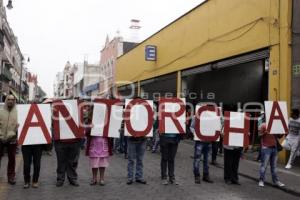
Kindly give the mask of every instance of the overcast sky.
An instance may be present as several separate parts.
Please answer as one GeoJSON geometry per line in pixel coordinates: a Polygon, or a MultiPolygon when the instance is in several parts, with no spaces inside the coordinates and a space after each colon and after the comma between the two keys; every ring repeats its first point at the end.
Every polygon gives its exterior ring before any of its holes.
{"type": "MultiPolygon", "coordinates": [[[[53,85],[56,73],[63,70],[64,66],[67,61],[73,62],[82,62],[86,56],[90,63],[98,63],[100,58],[100,49],[103,47],[107,33],[111,38],[116,35],[117,29],[125,39],[130,39],[130,33],[129,28],[131,19],[140,19],[142,28],[139,34],[141,40],[145,39],[163,27],[182,15],[202,2],[204,0],[13,0],[13,10],[7,10],[8,20],[14,32],[18,39],[21,50],[26,57],[30,56],[29,71],[38,75],[38,81],[49,97],[53,96],[53,85]]],[[[6,4],[8,0],[3,0],[6,4]]]]}

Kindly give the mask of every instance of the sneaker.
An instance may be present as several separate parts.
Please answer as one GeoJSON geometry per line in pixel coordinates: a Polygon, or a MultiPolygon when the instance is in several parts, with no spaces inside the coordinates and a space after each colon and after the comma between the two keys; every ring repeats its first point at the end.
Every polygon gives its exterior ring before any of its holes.
{"type": "Polygon", "coordinates": [[[287,164],[285,167],[285,169],[291,169],[292,167],[292,165],[291,164],[287,164]]]}
{"type": "Polygon", "coordinates": [[[37,182],[33,182],[32,184],[32,188],[38,188],[39,186],[37,182]]]}
{"type": "Polygon", "coordinates": [[[142,184],[147,184],[147,182],[145,180],[141,179],[137,179],[136,182],[142,184]]]}
{"type": "Polygon", "coordinates": [[[130,179],[128,180],[127,181],[127,185],[131,185],[133,182],[134,181],[130,179]]]}
{"type": "Polygon", "coordinates": [[[170,182],[166,179],[163,179],[162,181],[162,185],[168,185],[169,183],[170,182]]]}
{"type": "Polygon", "coordinates": [[[258,186],[260,187],[264,187],[264,182],[261,180],[260,179],[258,186]]]}
{"type": "Polygon", "coordinates": [[[104,180],[100,180],[99,185],[101,186],[105,186],[105,184],[104,180]]]}
{"type": "Polygon", "coordinates": [[[175,180],[177,179],[170,179],[169,182],[170,184],[179,185],[179,183],[175,180]]]}
{"type": "Polygon", "coordinates": [[[90,183],[91,186],[93,186],[97,184],[97,181],[95,180],[91,180],[90,183]]]}
{"type": "Polygon", "coordinates": [[[30,186],[30,184],[29,183],[25,183],[23,187],[24,189],[28,189],[30,186]]]}
{"type": "Polygon", "coordinates": [[[279,187],[284,187],[286,185],[282,183],[283,182],[278,181],[274,184],[279,187]]]}

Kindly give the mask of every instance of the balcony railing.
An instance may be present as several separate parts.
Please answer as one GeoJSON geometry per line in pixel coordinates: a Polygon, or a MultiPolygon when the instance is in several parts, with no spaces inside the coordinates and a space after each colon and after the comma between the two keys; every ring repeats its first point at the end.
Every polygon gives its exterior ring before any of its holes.
{"type": "Polygon", "coordinates": [[[8,69],[5,67],[3,67],[3,68],[0,75],[10,81],[11,79],[12,81],[12,74],[9,69],[8,69]]]}

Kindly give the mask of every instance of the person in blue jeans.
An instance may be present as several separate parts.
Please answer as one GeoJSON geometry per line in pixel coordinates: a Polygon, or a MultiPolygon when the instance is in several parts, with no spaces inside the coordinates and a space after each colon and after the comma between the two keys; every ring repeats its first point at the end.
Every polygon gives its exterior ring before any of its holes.
{"type": "Polygon", "coordinates": [[[127,184],[130,185],[133,183],[134,179],[134,165],[136,165],[135,180],[138,183],[144,184],[148,183],[144,180],[143,175],[143,161],[144,155],[146,148],[146,138],[144,137],[128,137],[127,141],[128,155],[128,177],[127,184]]]}
{"type": "MultiPolygon", "coordinates": [[[[200,184],[201,182],[200,169],[200,165],[201,157],[203,154],[203,181],[207,182],[208,183],[213,183],[209,176],[209,171],[208,160],[209,150],[211,147],[211,143],[209,142],[196,141],[195,143],[194,150],[194,156],[193,169],[195,180],[195,184],[200,184]]],[[[190,129],[193,134],[195,134],[195,117],[193,117],[191,124],[190,129]]]]}
{"type": "Polygon", "coordinates": [[[279,181],[276,170],[277,166],[278,155],[277,144],[277,136],[269,133],[266,129],[266,124],[264,123],[263,122],[259,128],[259,133],[261,136],[261,147],[262,145],[261,152],[261,159],[260,172],[259,185],[260,187],[264,187],[265,177],[267,167],[269,163],[271,168],[272,180],[274,184],[275,185],[279,187],[284,187],[285,185],[279,181]]]}

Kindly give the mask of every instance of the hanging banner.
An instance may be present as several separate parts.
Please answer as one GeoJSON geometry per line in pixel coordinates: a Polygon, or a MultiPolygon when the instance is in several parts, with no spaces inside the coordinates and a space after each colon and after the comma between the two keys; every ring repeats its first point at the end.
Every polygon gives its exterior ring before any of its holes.
{"type": "Polygon", "coordinates": [[[168,133],[181,134],[185,134],[186,132],[186,102],[184,98],[161,98],[159,101],[159,121],[160,119],[159,128],[159,133],[161,134],[168,133]]]}
{"type": "Polygon", "coordinates": [[[224,119],[224,139],[223,144],[228,146],[239,147],[248,147],[249,143],[250,120],[250,115],[245,113],[235,112],[225,112],[224,119]]]}
{"type": "Polygon", "coordinates": [[[120,130],[123,118],[123,106],[120,100],[100,99],[95,99],[94,102],[92,123],[91,136],[98,136],[114,138],[119,138],[120,136],[120,130]]]}
{"type": "Polygon", "coordinates": [[[124,135],[127,136],[132,137],[130,136],[137,137],[152,137],[153,135],[153,126],[154,116],[153,105],[153,101],[149,100],[139,99],[126,99],[125,103],[124,118],[124,122],[125,130],[124,135]]]}
{"type": "Polygon", "coordinates": [[[52,142],[51,133],[51,109],[50,105],[46,104],[27,104],[25,105],[17,105],[18,115],[18,122],[19,126],[18,131],[18,145],[30,145],[49,144],[52,142]]]}
{"type": "Polygon", "coordinates": [[[196,106],[195,117],[195,130],[194,139],[195,141],[212,142],[219,140],[222,126],[221,123],[221,112],[220,108],[212,106],[196,106]]]}
{"type": "Polygon", "coordinates": [[[288,118],[287,103],[285,102],[279,101],[281,102],[275,101],[266,101],[265,104],[265,109],[266,123],[267,131],[271,134],[287,134],[288,132],[288,118]]]}
{"type": "Polygon", "coordinates": [[[82,115],[83,106],[80,106],[79,102],[76,100],[57,100],[59,101],[55,101],[52,105],[53,119],[54,139],[57,140],[66,140],[83,138],[84,137],[84,133],[83,114],[82,115]]]}

